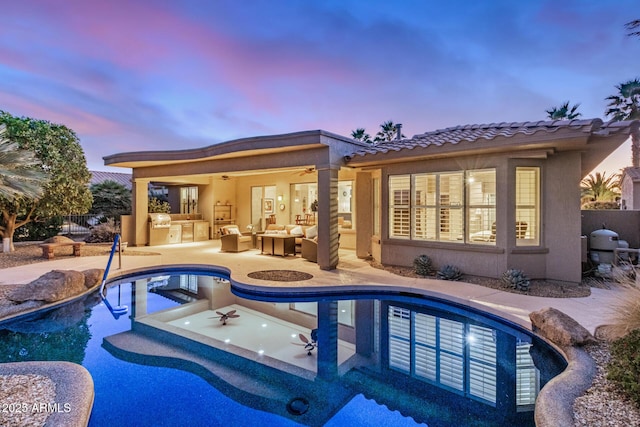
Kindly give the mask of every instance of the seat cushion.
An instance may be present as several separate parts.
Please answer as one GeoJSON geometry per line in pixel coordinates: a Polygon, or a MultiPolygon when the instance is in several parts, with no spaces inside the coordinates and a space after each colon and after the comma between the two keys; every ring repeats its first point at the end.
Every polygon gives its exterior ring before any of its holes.
{"type": "Polygon", "coordinates": [[[317,227],[315,224],[314,226],[308,227],[305,231],[305,237],[309,239],[312,239],[317,236],[317,227]]]}
{"type": "Polygon", "coordinates": [[[294,235],[302,235],[304,234],[303,229],[301,226],[297,225],[289,230],[289,234],[294,235]]]}

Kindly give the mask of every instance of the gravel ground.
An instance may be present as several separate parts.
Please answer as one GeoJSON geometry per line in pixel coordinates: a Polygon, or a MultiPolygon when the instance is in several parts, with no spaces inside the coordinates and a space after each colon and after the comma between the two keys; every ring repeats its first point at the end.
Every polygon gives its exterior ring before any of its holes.
{"type": "Polygon", "coordinates": [[[640,408],[623,395],[619,391],[606,377],[606,366],[609,362],[610,358],[609,345],[605,342],[600,340],[597,344],[584,347],[596,362],[598,370],[591,388],[582,396],[577,399],[573,405],[575,426],[584,427],[597,427],[601,426],[616,427],[640,426],[640,408]]]}
{"type": "MultiPolygon", "coordinates": [[[[571,298],[586,297],[591,294],[590,287],[607,287],[608,284],[599,279],[588,279],[578,284],[564,282],[541,280],[531,280],[529,290],[525,292],[513,289],[505,285],[501,280],[491,278],[468,275],[463,275],[461,281],[475,284],[495,289],[524,295],[559,298],[571,298]]],[[[370,265],[375,268],[383,269],[392,273],[406,277],[426,277],[416,274],[413,268],[400,266],[384,266],[376,262],[370,261],[370,265]]],[[[435,271],[432,276],[427,276],[427,278],[436,279],[435,271]]]]}
{"type": "MultiPolygon", "coordinates": [[[[39,246],[39,243],[23,242],[15,244],[15,251],[8,253],[0,252],[0,269],[14,267],[48,261],[42,257],[42,250],[39,246]]],[[[112,243],[93,243],[84,245],[81,249],[82,256],[90,256],[109,255],[112,247],[112,243]]],[[[59,259],[67,257],[73,257],[73,247],[60,247],[55,249],[55,259],[59,259]]],[[[151,252],[137,251],[125,251],[121,252],[127,256],[141,256],[155,254],[151,252]]]]}

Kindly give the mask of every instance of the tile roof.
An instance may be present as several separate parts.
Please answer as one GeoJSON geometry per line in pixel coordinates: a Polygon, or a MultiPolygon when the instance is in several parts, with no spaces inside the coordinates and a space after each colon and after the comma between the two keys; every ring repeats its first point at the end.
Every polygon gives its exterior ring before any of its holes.
{"type": "Polygon", "coordinates": [[[109,180],[114,181],[122,185],[131,191],[132,186],[131,182],[132,176],[131,174],[112,172],[96,171],[90,171],[92,175],[89,185],[101,183],[109,180]]]}
{"type": "Polygon", "coordinates": [[[478,124],[452,127],[419,134],[409,138],[381,143],[356,151],[351,157],[372,155],[394,151],[409,150],[434,146],[442,146],[446,144],[458,144],[462,142],[480,143],[484,141],[490,141],[499,137],[510,138],[519,135],[531,136],[537,133],[553,133],[563,129],[567,129],[579,133],[605,135],[618,132],[629,127],[629,122],[611,122],[604,124],[601,119],[591,119],[589,120],[563,120],[549,121],[478,124]]]}

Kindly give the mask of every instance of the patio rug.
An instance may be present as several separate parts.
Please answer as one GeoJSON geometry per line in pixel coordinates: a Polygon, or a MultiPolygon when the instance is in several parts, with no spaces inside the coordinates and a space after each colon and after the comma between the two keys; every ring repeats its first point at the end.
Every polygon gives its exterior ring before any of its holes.
{"type": "Polygon", "coordinates": [[[304,272],[289,270],[265,270],[248,273],[248,276],[255,279],[273,281],[298,281],[313,279],[313,275],[304,272]]]}

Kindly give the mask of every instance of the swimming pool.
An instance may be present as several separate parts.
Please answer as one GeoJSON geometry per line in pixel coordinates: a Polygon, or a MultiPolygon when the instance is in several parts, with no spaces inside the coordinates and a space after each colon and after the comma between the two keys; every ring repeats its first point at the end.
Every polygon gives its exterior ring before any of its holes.
{"type": "Polygon", "coordinates": [[[67,360],[82,364],[92,375],[95,386],[95,401],[90,423],[94,427],[110,424],[135,425],[293,425],[416,425],[416,421],[430,426],[465,425],[533,425],[533,405],[538,389],[565,367],[563,358],[533,335],[501,319],[454,304],[417,295],[359,289],[357,293],[310,291],[282,294],[231,286],[223,270],[175,266],[127,275],[111,282],[106,298],[112,308],[127,306],[127,315],[114,316],[96,294],[38,317],[0,324],[0,346],[2,362],[36,360],[67,360]],[[314,329],[318,330],[317,343],[310,337],[314,329]]]}

